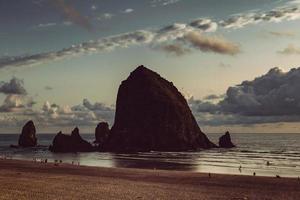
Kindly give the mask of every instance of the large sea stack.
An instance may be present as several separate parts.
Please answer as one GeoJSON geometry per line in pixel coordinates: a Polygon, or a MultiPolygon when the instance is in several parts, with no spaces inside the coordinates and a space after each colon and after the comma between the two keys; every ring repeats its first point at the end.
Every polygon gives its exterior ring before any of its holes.
{"type": "Polygon", "coordinates": [[[79,133],[79,129],[77,127],[72,131],[71,135],[67,135],[63,134],[60,132],[57,134],[53,140],[52,144],[49,148],[50,151],[55,152],[67,153],[68,152],[89,152],[94,151],[94,149],[92,145],[88,142],[82,139],[82,138],[79,133]]]}
{"type": "Polygon", "coordinates": [[[19,136],[18,145],[21,147],[33,147],[37,145],[36,130],[35,126],[33,122],[34,121],[29,121],[23,126],[21,135],[19,136]]]}
{"type": "Polygon", "coordinates": [[[173,83],[166,80],[156,73],[143,66],[140,66],[134,70],[126,80],[122,82],[119,88],[117,97],[116,108],[115,121],[110,133],[108,140],[105,144],[104,149],[106,151],[120,152],[143,151],[192,151],[204,148],[210,148],[215,146],[200,129],[188,105],[186,100],[173,84],[173,83]]]}

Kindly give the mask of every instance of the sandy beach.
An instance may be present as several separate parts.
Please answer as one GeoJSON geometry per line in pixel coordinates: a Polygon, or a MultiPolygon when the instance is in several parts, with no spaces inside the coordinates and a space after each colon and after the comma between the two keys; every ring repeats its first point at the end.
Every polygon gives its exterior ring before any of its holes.
{"type": "Polygon", "coordinates": [[[212,174],[210,178],[208,174],[174,171],[150,170],[115,168],[106,168],[79,166],[75,166],[68,164],[63,164],[56,166],[52,163],[36,163],[28,161],[6,160],[0,160],[0,199],[107,199],[207,199],[299,199],[300,193],[300,182],[298,179],[288,178],[262,177],[227,175],[222,175],[212,174]]]}

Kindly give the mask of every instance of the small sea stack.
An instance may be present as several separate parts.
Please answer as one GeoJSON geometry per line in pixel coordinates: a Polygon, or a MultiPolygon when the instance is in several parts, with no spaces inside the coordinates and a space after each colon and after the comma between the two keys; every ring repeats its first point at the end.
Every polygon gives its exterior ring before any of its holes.
{"type": "Polygon", "coordinates": [[[95,139],[94,143],[99,145],[101,147],[106,141],[108,137],[110,132],[108,123],[106,122],[100,122],[97,126],[95,130],[95,139]]]}
{"type": "Polygon", "coordinates": [[[23,126],[21,134],[19,137],[18,143],[19,147],[35,147],[37,145],[36,130],[34,123],[30,120],[23,126]]]}
{"type": "Polygon", "coordinates": [[[232,143],[230,133],[227,131],[224,135],[219,138],[219,147],[222,148],[232,148],[236,146],[232,143]]]}
{"type": "Polygon", "coordinates": [[[61,132],[58,133],[53,140],[52,144],[49,148],[50,151],[53,152],[67,153],[70,152],[90,152],[94,151],[94,147],[88,142],[83,139],[82,138],[79,133],[79,129],[77,127],[72,131],[71,135],[66,135],[61,132]]]}

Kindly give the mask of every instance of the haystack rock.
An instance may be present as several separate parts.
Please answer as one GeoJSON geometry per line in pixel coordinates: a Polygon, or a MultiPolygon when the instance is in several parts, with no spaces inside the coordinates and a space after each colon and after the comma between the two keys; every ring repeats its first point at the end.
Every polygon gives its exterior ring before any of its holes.
{"type": "Polygon", "coordinates": [[[108,123],[104,122],[100,122],[97,126],[95,130],[95,142],[93,143],[96,143],[100,145],[101,146],[105,143],[109,135],[109,131],[110,132],[108,123]]]}
{"type": "Polygon", "coordinates": [[[226,135],[221,136],[219,139],[219,147],[224,148],[232,148],[236,146],[232,143],[230,133],[228,131],[224,134],[226,135]]]}
{"type": "Polygon", "coordinates": [[[50,151],[55,152],[60,152],[64,153],[71,152],[89,152],[94,151],[94,149],[92,145],[88,142],[82,139],[82,138],[79,133],[79,129],[77,127],[72,131],[71,135],[67,135],[63,134],[60,132],[57,134],[53,140],[52,144],[49,148],[50,151]]]}
{"type": "Polygon", "coordinates": [[[163,78],[155,72],[150,70],[143,66],[140,66],[133,71],[127,79],[121,83],[117,96],[115,120],[108,139],[104,146],[105,151],[121,152],[140,151],[182,151],[197,150],[203,148],[215,147],[200,129],[188,105],[186,100],[173,84],[163,78]]]}
{"type": "Polygon", "coordinates": [[[33,147],[37,145],[36,130],[35,126],[33,122],[34,121],[29,121],[23,126],[21,135],[19,136],[18,145],[21,147],[33,147]]]}

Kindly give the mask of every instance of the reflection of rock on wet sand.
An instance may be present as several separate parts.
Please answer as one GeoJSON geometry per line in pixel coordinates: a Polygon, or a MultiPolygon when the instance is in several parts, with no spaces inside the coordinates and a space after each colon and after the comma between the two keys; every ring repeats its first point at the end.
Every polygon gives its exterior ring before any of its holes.
{"type": "Polygon", "coordinates": [[[183,159],[182,158],[178,159],[175,155],[172,159],[172,156],[167,156],[169,161],[164,160],[165,156],[161,156],[157,155],[157,157],[153,156],[153,154],[150,155],[149,153],[145,154],[143,153],[139,153],[141,154],[111,154],[112,162],[113,167],[122,168],[133,168],[154,169],[176,170],[193,171],[197,171],[198,164],[197,166],[196,160],[192,163],[193,156],[188,157],[183,159]],[[186,161],[183,160],[186,159],[186,161]]]}

